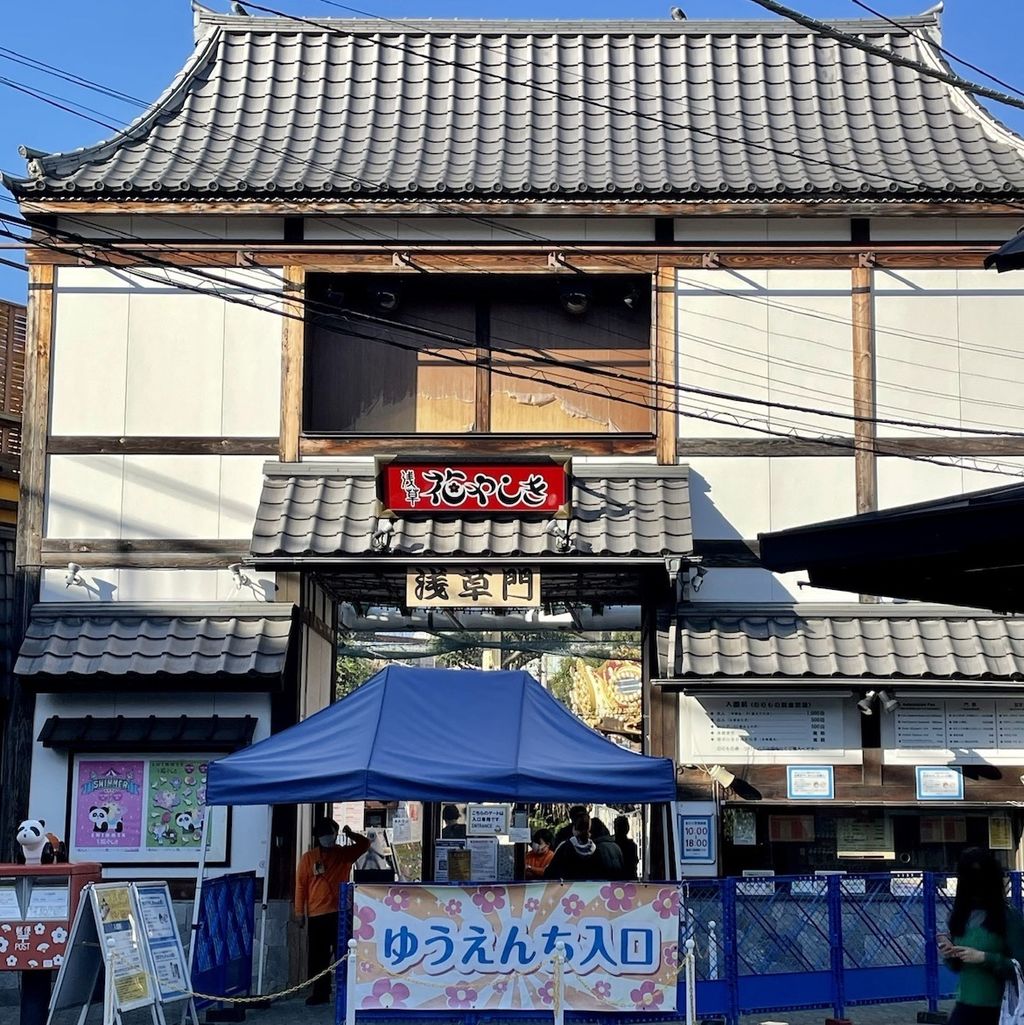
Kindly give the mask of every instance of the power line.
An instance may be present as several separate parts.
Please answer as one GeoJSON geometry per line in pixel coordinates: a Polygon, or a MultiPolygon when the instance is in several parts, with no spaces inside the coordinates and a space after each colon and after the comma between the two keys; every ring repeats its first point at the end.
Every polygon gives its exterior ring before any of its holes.
{"type": "MultiPolygon", "coordinates": [[[[918,34],[911,31],[907,26],[880,12],[861,0],[851,0],[852,3],[869,13],[874,17],[883,21],[923,42],[957,63],[985,77],[1015,94],[1024,98],[1024,91],[998,77],[958,55],[942,45],[934,41],[926,39],[918,34]]],[[[329,0],[320,0],[325,3],[329,0]]]]}
{"type": "Polygon", "coordinates": [[[903,57],[891,50],[868,42],[862,38],[843,31],[773,0],[751,0],[752,3],[847,46],[855,48],[899,66],[953,86],[964,92],[977,96],[981,96],[1009,106],[1024,110],[1024,100],[973,82],[952,72],[946,72],[915,60],[903,57]]]}
{"type": "MultiPolygon", "coordinates": [[[[742,417],[733,413],[723,418],[709,409],[697,410],[678,403],[670,406],[623,397],[623,403],[656,412],[669,412],[683,417],[730,425],[770,436],[792,438],[814,444],[840,448],[851,453],[862,449],[883,456],[890,456],[959,469],[969,468],[981,472],[1003,476],[1024,477],[1019,467],[996,463],[992,466],[980,465],[994,461],[965,457],[949,457],[953,460],[888,450],[884,439],[866,445],[848,437],[823,435],[819,436],[800,435],[795,428],[783,431],[774,430],[754,417],[742,417]]],[[[197,269],[165,264],[150,258],[149,262],[179,277],[184,273],[202,277],[221,287],[219,292],[167,278],[156,279],[138,270],[128,270],[129,275],[136,274],[144,279],[230,302],[305,323],[305,316],[248,302],[223,290],[225,283],[245,293],[281,301],[280,292],[252,288],[224,278],[205,276],[197,269]]],[[[418,353],[423,352],[420,347],[357,332],[337,313],[332,312],[327,315],[317,314],[322,320],[343,322],[350,336],[418,353]]],[[[434,356],[456,365],[475,367],[489,365],[489,360],[464,359],[433,349],[434,356]]],[[[508,369],[503,372],[505,376],[537,383],[537,379],[508,369]]],[[[574,384],[566,384],[564,389],[584,395],[589,394],[574,384]]],[[[65,251],[59,246],[38,241],[37,245],[59,252],[65,251]]],[[[293,297],[291,301],[302,303],[308,309],[315,305],[305,298],[293,297]]],[[[111,266],[93,255],[89,261],[99,266],[111,266]]],[[[0,215],[0,219],[11,221],[10,215],[0,215]]],[[[6,229],[0,228],[0,233],[11,235],[6,229]]]]}

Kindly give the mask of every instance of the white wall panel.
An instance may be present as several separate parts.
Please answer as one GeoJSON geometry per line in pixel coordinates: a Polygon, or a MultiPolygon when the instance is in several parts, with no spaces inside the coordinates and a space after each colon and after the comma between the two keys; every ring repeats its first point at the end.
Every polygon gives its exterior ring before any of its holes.
{"type": "Polygon", "coordinates": [[[344,218],[322,217],[306,217],[304,224],[305,240],[337,240],[352,239],[417,241],[426,243],[456,240],[513,241],[525,244],[548,239],[571,241],[654,240],[654,218],[632,217],[583,217],[471,218],[421,217],[398,218],[352,217],[344,218]]]}
{"type": "Polygon", "coordinates": [[[61,568],[43,570],[40,600],[44,602],[75,602],[84,604],[105,601],[141,602],[146,601],[170,602],[175,601],[259,602],[276,601],[275,574],[245,569],[242,574],[252,583],[236,586],[234,575],[227,570],[189,569],[176,570],[85,567],[79,572],[83,585],[66,586],[66,570],[61,568]]]}
{"type": "Polygon", "coordinates": [[[122,536],[140,538],[211,538],[218,537],[221,456],[152,456],[125,456],[122,536]]]}
{"type": "Polygon", "coordinates": [[[58,273],[51,429],[56,434],[228,436],[273,436],[278,433],[280,412],[280,344],[282,325],[275,296],[254,293],[254,289],[276,293],[282,284],[280,270],[222,269],[201,271],[225,281],[219,286],[184,271],[153,271],[142,274],[106,269],[61,268],[58,273]],[[216,289],[217,294],[197,295],[193,288],[216,289]]]}
{"type": "Polygon", "coordinates": [[[45,526],[45,536],[57,538],[91,537],[98,538],[114,538],[119,536],[122,515],[123,455],[90,455],[86,456],[53,456],[49,458],[45,526]]]}
{"type": "Polygon", "coordinates": [[[263,468],[266,459],[261,456],[227,456],[221,458],[219,517],[216,536],[223,538],[251,538],[263,481],[263,468]]]}
{"type": "Polygon", "coordinates": [[[880,457],[878,461],[877,475],[878,479],[878,503],[880,509],[961,494],[963,489],[963,475],[960,467],[939,465],[932,463],[892,457],[880,457]]]}
{"type": "Polygon", "coordinates": [[[674,219],[675,241],[769,242],[774,241],[827,241],[848,242],[850,237],[850,221],[846,218],[784,217],[770,218],[694,216],[674,219]]]}
{"type": "Polygon", "coordinates": [[[125,274],[94,268],[61,267],[56,271],[55,324],[52,356],[51,433],[57,435],[77,433],[119,435],[125,430],[125,386],[129,324],[129,299],[125,274]]]}
{"type": "MultiPolygon", "coordinates": [[[[766,300],[767,272],[699,271],[680,270],[677,276],[677,295],[678,379],[681,384],[694,385],[713,391],[762,399],[769,399],[769,375],[768,308],[766,300]]],[[[752,417],[765,418],[765,410],[746,403],[696,394],[680,393],[679,400],[689,409],[709,413],[715,421],[685,416],[679,418],[680,437],[751,437],[751,432],[735,423],[752,417]]]]}
{"type": "Polygon", "coordinates": [[[690,496],[694,535],[703,539],[729,539],[752,538],[759,532],[771,529],[770,460],[754,458],[716,458],[698,457],[688,461],[690,468],[690,496]]]}
{"type": "Polygon", "coordinates": [[[717,604],[739,602],[767,603],[787,600],[778,596],[773,575],[766,570],[748,569],[709,569],[697,594],[691,597],[695,603],[713,603],[717,604]]]}
{"type": "Polygon", "coordinates": [[[809,457],[805,458],[775,458],[764,461],[770,464],[769,488],[770,492],[770,526],[762,529],[775,531],[855,514],[856,508],[854,459],[839,457],[809,457]]]}

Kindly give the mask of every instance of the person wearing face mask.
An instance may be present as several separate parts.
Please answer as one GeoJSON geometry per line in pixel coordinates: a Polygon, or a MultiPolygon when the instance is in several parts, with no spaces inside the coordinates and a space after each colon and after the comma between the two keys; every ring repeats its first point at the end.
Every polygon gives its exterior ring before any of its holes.
{"type": "Polygon", "coordinates": [[[536,830],[533,834],[531,843],[525,859],[525,874],[527,880],[543,879],[546,868],[554,856],[554,836],[550,830],[543,828],[536,830]]]}
{"type": "MultiPolygon", "coordinates": [[[[297,871],[294,905],[295,914],[301,925],[308,925],[308,973],[311,978],[327,968],[333,958],[338,929],[339,885],[349,880],[353,863],[370,849],[370,840],[345,826],[344,833],[350,842],[342,847],[337,845],[339,826],[330,818],[321,818],[314,825],[315,846],[301,857],[297,871]]],[[[329,973],[315,982],[306,1005],[326,1004],[330,1001],[331,978],[329,973]]]]}

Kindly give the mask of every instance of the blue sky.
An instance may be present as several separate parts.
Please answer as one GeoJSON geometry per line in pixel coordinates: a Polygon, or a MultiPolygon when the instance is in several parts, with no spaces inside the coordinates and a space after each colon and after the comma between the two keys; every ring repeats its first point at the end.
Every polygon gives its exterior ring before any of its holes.
{"type": "MultiPolygon", "coordinates": [[[[0,45],[97,83],[148,100],[155,98],[181,66],[191,49],[192,16],[188,0],[45,0],[43,4],[4,3],[0,45]]],[[[672,4],[679,3],[691,19],[770,17],[750,0],[641,0],[626,4],[602,0],[564,0],[556,5],[538,0],[522,0],[514,7],[461,0],[353,0],[356,6],[371,13],[401,19],[458,17],[575,18],[664,18],[672,4]]],[[[1024,90],[1024,72],[1020,66],[1020,41],[1024,36],[1024,0],[947,0],[943,19],[944,45],[955,53],[1024,90]]],[[[66,150],[97,141],[106,134],[100,127],[0,84],[0,167],[19,173],[25,166],[16,149],[22,143],[48,151],[66,150]]],[[[123,125],[139,113],[136,107],[81,89],[19,65],[0,53],[0,77],[62,95],[98,110],[99,119],[123,125]]],[[[850,0],[787,0],[788,4],[824,20],[865,16],[850,0]]],[[[266,6],[290,13],[319,18],[345,15],[321,0],[259,0],[266,6]]],[[[0,266],[0,297],[25,302],[25,274],[0,266]]],[[[927,0],[869,0],[871,6],[890,16],[914,14],[929,5],[927,0]]],[[[1011,127],[1024,134],[1024,111],[990,104],[992,111],[1011,127]]],[[[207,0],[209,6],[225,11],[228,0],[207,0]]],[[[0,208],[13,213],[10,204],[0,201],[0,208]]]]}

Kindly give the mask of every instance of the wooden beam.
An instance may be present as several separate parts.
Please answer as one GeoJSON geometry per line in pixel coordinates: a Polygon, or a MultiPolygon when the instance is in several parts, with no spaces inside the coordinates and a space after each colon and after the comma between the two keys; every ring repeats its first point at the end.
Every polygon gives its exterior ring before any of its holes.
{"type": "Polygon", "coordinates": [[[163,553],[169,551],[176,553],[233,555],[239,552],[248,552],[251,539],[108,539],[104,538],[82,539],[47,538],[42,541],[41,549],[43,553],[56,553],[77,555],[87,553],[107,554],[114,553],[163,553]]]}
{"type": "Polygon", "coordinates": [[[399,437],[301,437],[300,452],[303,457],[328,457],[376,454],[417,455],[425,453],[456,453],[480,455],[524,455],[530,453],[561,455],[599,455],[650,456],[655,454],[655,440],[653,435],[582,435],[574,437],[527,436],[517,435],[422,435],[399,437]]]}
{"type": "Polygon", "coordinates": [[[276,437],[256,437],[236,438],[185,436],[137,436],[131,437],[61,435],[50,437],[47,443],[48,454],[133,454],[220,455],[255,455],[278,456],[281,441],[276,437]]]}
{"type": "Polygon", "coordinates": [[[949,202],[835,201],[825,200],[663,201],[610,199],[536,200],[495,200],[461,199],[401,200],[338,199],[298,200],[284,198],[243,200],[143,200],[118,198],[101,200],[61,199],[21,200],[20,207],[23,214],[119,215],[134,214],[291,215],[326,215],[345,216],[379,214],[393,216],[402,214],[520,216],[614,215],[622,217],[693,216],[720,217],[782,217],[797,216],[809,218],[848,216],[1019,216],[1019,207],[1012,203],[971,200],[949,202]]]}
{"type": "Polygon", "coordinates": [[[300,438],[302,427],[303,367],[305,325],[303,317],[305,309],[300,300],[305,297],[306,270],[302,267],[291,265],[284,268],[285,299],[283,306],[286,317],[283,322],[282,336],[281,391],[281,420],[279,454],[281,460],[287,462],[299,461],[300,456],[300,438]]]}
{"type": "MultiPolygon", "coordinates": [[[[13,651],[19,649],[29,620],[31,607],[38,599],[41,572],[39,566],[45,507],[46,463],[46,426],[48,422],[50,389],[50,366],[54,325],[54,289],[56,273],[52,265],[30,266],[28,285],[28,315],[26,332],[19,514],[15,533],[15,581],[11,636],[13,651]]],[[[15,681],[8,696],[5,709],[0,774],[5,783],[0,789],[0,822],[14,822],[23,816],[28,805],[30,768],[34,738],[34,695],[15,681]]],[[[7,829],[0,838],[0,858],[13,862],[15,843],[7,829]]]]}
{"type": "MultiPolygon", "coordinates": [[[[685,445],[686,457],[803,457],[814,456],[851,458],[853,454],[853,438],[847,447],[823,441],[788,437],[760,438],[709,438],[680,438],[680,446],[685,445]]],[[[874,445],[879,456],[927,455],[932,456],[1024,456],[1024,439],[1011,437],[985,435],[973,436],[964,435],[939,437],[877,438],[874,445]]]]}
{"type": "MultiPolygon", "coordinates": [[[[873,274],[870,266],[859,266],[852,269],[852,361],[853,411],[855,416],[869,418],[876,416],[875,387],[875,351],[872,288],[873,274]]],[[[854,461],[856,510],[858,514],[873,512],[878,508],[876,443],[877,439],[877,426],[871,418],[854,422],[854,435],[856,446],[854,461]]],[[[878,597],[862,594],[859,599],[863,603],[877,603],[878,597]]]]}
{"type": "Polygon", "coordinates": [[[676,271],[674,267],[659,268],[654,278],[654,289],[652,317],[652,361],[653,377],[657,384],[655,391],[655,405],[660,407],[654,415],[656,439],[657,459],[660,464],[674,465],[677,461],[678,415],[675,411],[678,398],[673,386],[677,383],[677,326],[676,271]]]}

